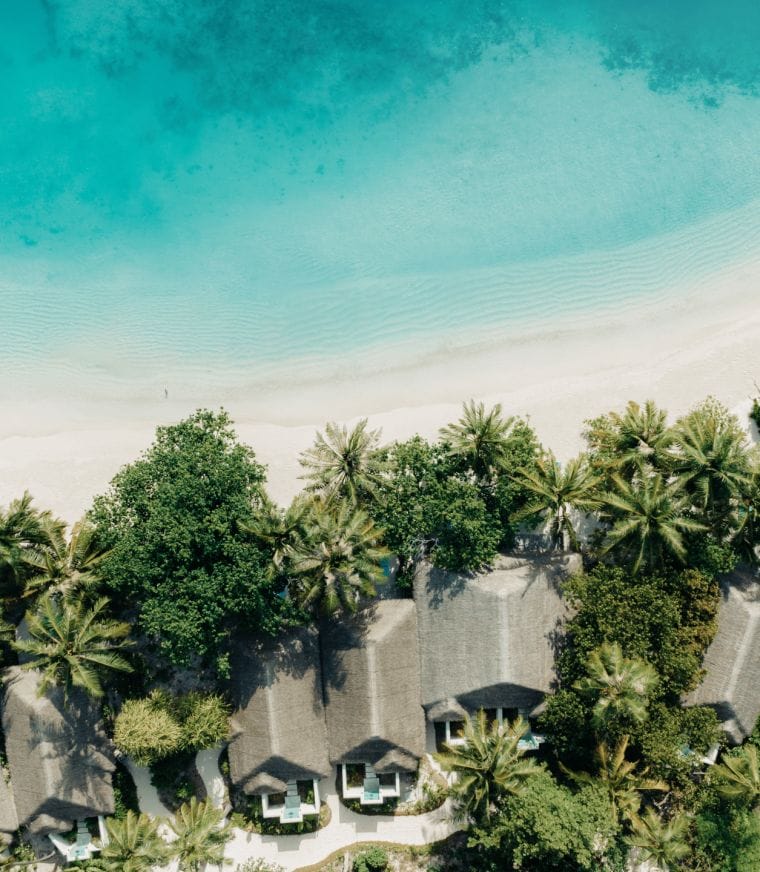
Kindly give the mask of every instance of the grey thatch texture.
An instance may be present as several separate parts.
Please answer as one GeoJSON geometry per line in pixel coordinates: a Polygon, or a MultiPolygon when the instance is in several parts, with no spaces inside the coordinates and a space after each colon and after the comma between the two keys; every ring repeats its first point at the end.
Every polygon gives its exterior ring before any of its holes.
{"type": "Polygon", "coordinates": [[[54,689],[44,696],[38,696],[40,674],[11,667],[4,671],[4,696],[2,718],[11,782],[19,823],[36,833],[68,830],[75,820],[102,814],[112,814],[115,808],[110,774],[115,768],[110,746],[102,727],[98,706],[80,693],[73,694],[65,707],[60,690],[54,689]]]}
{"type": "Polygon", "coordinates": [[[248,793],[263,793],[284,791],[288,780],[320,778],[332,773],[327,750],[318,637],[313,629],[302,628],[276,640],[247,639],[237,645],[233,665],[234,694],[237,708],[233,718],[233,738],[228,748],[232,782],[248,793]]]}
{"type": "Polygon", "coordinates": [[[579,555],[555,555],[533,557],[501,557],[491,572],[469,576],[445,572],[426,565],[420,568],[414,582],[414,600],[417,606],[422,692],[421,699],[429,720],[439,720],[457,716],[457,707],[472,712],[481,707],[507,707],[535,709],[555,680],[554,663],[556,646],[568,610],[560,594],[560,582],[570,574],[581,570],[579,555]]]}
{"type": "Polygon", "coordinates": [[[736,742],[740,742],[751,733],[760,713],[760,583],[755,572],[746,570],[732,573],[723,580],[721,586],[722,598],[718,616],[718,627],[716,636],[706,652],[703,664],[706,674],[698,688],[687,697],[686,703],[690,705],[709,705],[715,708],[728,735],[736,742]]]}
{"type": "Polygon", "coordinates": [[[15,806],[9,785],[6,781],[4,773],[0,767],[0,834],[10,835],[14,833],[18,828],[18,821],[15,806]]]}
{"type": "Polygon", "coordinates": [[[325,700],[330,758],[334,763],[354,761],[370,763],[379,773],[400,769],[414,772],[424,751],[424,717],[420,702],[419,660],[417,654],[417,630],[415,606],[411,600],[380,600],[367,610],[350,619],[336,620],[326,627],[322,634],[325,700]]]}

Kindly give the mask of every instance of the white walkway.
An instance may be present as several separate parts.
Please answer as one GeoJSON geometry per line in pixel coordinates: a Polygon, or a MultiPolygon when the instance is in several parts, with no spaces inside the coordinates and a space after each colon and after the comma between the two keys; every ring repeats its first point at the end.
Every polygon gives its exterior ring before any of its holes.
{"type": "Polygon", "coordinates": [[[156,789],[151,782],[150,771],[148,767],[140,766],[128,757],[120,757],[121,761],[128,769],[134,781],[137,791],[140,810],[153,817],[170,818],[171,813],[160,800],[156,789]]]}
{"type": "Polygon", "coordinates": [[[462,826],[453,822],[451,808],[448,802],[439,808],[424,815],[410,816],[381,816],[359,815],[344,807],[335,792],[323,797],[331,812],[332,817],[328,825],[314,833],[288,836],[265,836],[236,829],[234,839],[228,844],[226,854],[234,863],[242,863],[248,859],[260,857],[279,864],[288,872],[323,861],[334,852],[360,842],[385,842],[409,845],[422,845],[440,841],[457,831],[462,826]]]}
{"type": "Polygon", "coordinates": [[[219,769],[219,757],[223,749],[221,746],[217,748],[199,751],[196,756],[196,767],[205,787],[208,798],[216,809],[223,809],[226,813],[229,809],[225,784],[219,769]]]}

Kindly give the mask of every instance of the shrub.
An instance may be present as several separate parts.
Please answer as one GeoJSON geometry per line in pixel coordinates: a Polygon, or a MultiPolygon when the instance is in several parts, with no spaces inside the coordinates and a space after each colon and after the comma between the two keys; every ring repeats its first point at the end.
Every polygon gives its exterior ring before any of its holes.
{"type": "Polygon", "coordinates": [[[131,775],[123,765],[117,763],[112,779],[114,799],[114,818],[123,819],[130,810],[139,815],[140,811],[137,790],[131,775]]]}
{"type": "Polygon", "coordinates": [[[352,868],[354,872],[382,872],[388,868],[388,856],[386,851],[382,848],[378,846],[374,846],[363,852],[354,859],[352,868]]]}
{"type": "Polygon", "coordinates": [[[760,399],[754,398],[749,416],[755,423],[759,430],[760,428],[760,399]]]}
{"type": "Polygon", "coordinates": [[[270,863],[261,858],[249,860],[244,863],[237,866],[235,872],[285,872],[284,868],[278,864],[274,863],[270,863]]]}
{"type": "Polygon", "coordinates": [[[179,750],[182,740],[182,729],[170,712],[165,709],[155,694],[145,699],[127,700],[115,720],[114,731],[114,742],[117,748],[141,765],[146,766],[179,750]]]}
{"type": "Polygon", "coordinates": [[[209,695],[196,692],[191,692],[177,699],[176,708],[182,731],[182,747],[188,750],[200,750],[214,747],[229,737],[230,708],[220,696],[213,694],[209,695]]]}

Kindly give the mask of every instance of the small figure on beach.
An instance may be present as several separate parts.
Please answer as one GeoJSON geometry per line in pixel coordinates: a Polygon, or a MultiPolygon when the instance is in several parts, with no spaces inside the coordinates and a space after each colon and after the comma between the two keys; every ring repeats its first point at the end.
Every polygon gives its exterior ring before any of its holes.
{"type": "Polygon", "coordinates": [[[164,398],[167,399],[168,399],[168,388],[166,387],[164,387],[164,398]]]}

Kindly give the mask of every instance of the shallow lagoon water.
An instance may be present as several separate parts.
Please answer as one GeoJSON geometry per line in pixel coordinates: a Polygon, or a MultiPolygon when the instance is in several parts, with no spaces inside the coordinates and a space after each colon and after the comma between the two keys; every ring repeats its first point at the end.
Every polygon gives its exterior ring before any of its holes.
{"type": "Polygon", "coordinates": [[[722,2],[459,2],[172,0],[4,0],[0,5],[0,131],[0,360],[6,390],[44,378],[110,392],[114,383],[202,380],[234,368],[249,372],[251,382],[302,372],[304,362],[356,357],[403,342],[420,357],[482,331],[494,340],[592,312],[660,299],[760,250],[760,5],[749,0],[722,2]]]}

